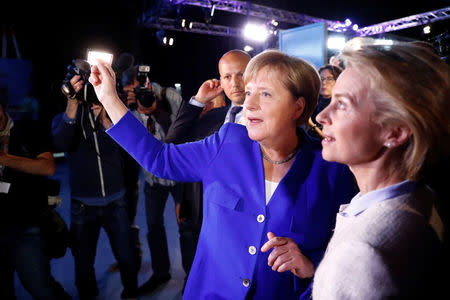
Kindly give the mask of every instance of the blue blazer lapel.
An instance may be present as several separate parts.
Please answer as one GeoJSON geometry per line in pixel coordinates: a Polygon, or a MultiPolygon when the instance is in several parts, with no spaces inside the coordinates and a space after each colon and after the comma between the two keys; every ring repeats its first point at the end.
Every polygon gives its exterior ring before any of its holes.
{"type": "Polygon", "coordinates": [[[253,153],[254,164],[257,168],[254,173],[256,177],[257,186],[258,194],[258,205],[261,205],[261,207],[264,207],[264,211],[266,206],[265,193],[265,177],[263,164],[261,152],[260,147],[258,142],[254,141],[253,142],[253,153]]]}

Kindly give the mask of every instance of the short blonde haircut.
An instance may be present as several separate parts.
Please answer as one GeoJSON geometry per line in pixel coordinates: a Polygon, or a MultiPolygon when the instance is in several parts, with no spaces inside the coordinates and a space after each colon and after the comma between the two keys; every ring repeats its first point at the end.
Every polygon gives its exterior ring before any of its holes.
{"type": "Polygon", "coordinates": [[[317,104],[320,88],[320,76],[314,67],[306,61],[286,54],[280,51],[271,49],[272,50],[266,50],[252,58],[246,68],[244,75],[244,83],[246,84],[257,76],[258,72],[265,67],[275,71],[279,74],[278,78],[283,86],[297,99],[302,96],[305,100],[305,107],[303,113],[297,121],[297,126],[305,125],[312,114],[317,104]]]}
{"type": "Polygon", "coordinates": [[[411,131],[411,135],[407,143],[400,148],[398,165],[399,171],[406,175],[407,179],[416,181],[422,178],[431,166],[448,157],[450,149],[450,67],[433,51],[415,43],[399,42],[386,46],[377,45],[371,38],[355,38],[349,42],[342,52],[340,56],[344,61],[346,67],[355,67],[368,77],[371,85],[369,96],[374,100],[376,111],[373,116],[373,121],[382,126],[393,124],[401,124],[408,127],[411,131]]]}

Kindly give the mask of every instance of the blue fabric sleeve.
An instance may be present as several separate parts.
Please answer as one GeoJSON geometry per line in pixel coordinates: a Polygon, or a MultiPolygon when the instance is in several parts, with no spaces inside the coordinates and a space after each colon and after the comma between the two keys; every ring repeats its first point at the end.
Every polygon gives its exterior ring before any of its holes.
{"type": "Polygon", "coordinates": [[[185,182],[196,181],[201,181],[208,168],[209,165],[219,152],[222,143],[229,127],[225,126],[217,133],[203,140],[196,142],[176,145],[163,143],[152,136],[144,126],[135,117],[131,112],[127,112],[118,123],[113,126],[106,132],[119,144],[144,168],[155,175],[162,178],[185,182]]]}

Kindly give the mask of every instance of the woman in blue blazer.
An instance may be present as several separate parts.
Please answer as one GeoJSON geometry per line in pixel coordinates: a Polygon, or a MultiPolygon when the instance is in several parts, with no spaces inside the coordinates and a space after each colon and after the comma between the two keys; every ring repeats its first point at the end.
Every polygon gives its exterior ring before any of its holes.
{"type": "MultiPolygon", "coordinates": [[[[204,189],[203,223],[194,262],[188,279],[183,299],[297,299],[310,296],[311,279],[315,269],[322,257],[334,226],[336,213],[340,204],[347,203],[355,193],[353,178],[347,167],[343,165],[324,161],[321,155],[321,144],[307,136],[299,126],[306,124],[317,102],[320,85],[320,80],[316,70],[303,60],[288,56],[276,50],[270,50],[255,56],[245,70],[246,98],[244,105],[245,127],[238,124],[226,124],[215,134],[199,142],[176,145],[163,143],[153,138],[125,107],[116,95],[114,73],[110,67],[101,63],[92,67],[91,83],[115,125],[107,132],[144,167],[157,176],[178,181],[202,181],[204,189]],[[301,268],[292,268],[290,264],[301,261],[301,268]],[[270,238],[271,242],[262,253],[261,248],[270,238]],[[273,260],[270,253],[277,253],[277,260],[273,260]]],[[[210,91],[220,90],[220,82],[212,81],[205,88],[210,91]]]]}

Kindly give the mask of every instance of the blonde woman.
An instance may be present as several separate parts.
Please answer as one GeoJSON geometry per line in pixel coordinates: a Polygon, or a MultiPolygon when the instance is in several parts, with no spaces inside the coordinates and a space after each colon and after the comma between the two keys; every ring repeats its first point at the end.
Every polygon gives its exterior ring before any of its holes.
{"type": "Polygon", "coordinates": [[[416,44],[398,42],[388,46],[375,45],[371,39],[358,38],[350,42],[341,54],[347,67],[338,79],[332,93],[331,104],[316,117],[323,126],[323,157],[327,160],[347,164],[356,178],[360,191],[351,201],[349,205],[341,207],[337,216],[336,227],[326,253],[317,270],[313,290],[313,299],[369,299],[406,298],[435,299],[437,266],[443,263],[440,259],[442,232],[442,224],[435,210],[433,193],[423,182],[424,177],[431,167],[449,156],[450,138],[450,74],[448,65],[429,49],[416,44]]]}

